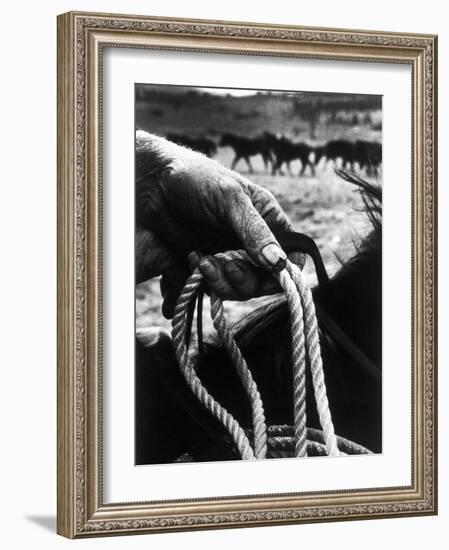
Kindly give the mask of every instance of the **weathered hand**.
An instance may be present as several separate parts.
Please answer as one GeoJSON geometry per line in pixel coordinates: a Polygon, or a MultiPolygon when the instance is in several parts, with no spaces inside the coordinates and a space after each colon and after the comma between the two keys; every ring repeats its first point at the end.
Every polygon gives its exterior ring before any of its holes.
{"type": "Polygon", "coordinates": [[[272,232],[293,230],[293,226],[271,193],[218,163],[200,154],[139,130],[136,140],[136,210],[137,236],[136,241],[137,283],[162,273],[161,289],[164,297],[163,314],[168,317],[172,316],[176,300],[190,269],[198,267],[214,292],[224,299],[244,299],[277,291],[277,286],[269,272],[283,269],[286,257],[272,232]],[[211,255],[218,250],[244,248],[262,270],[239,261],[219,262],[211,255]]]}

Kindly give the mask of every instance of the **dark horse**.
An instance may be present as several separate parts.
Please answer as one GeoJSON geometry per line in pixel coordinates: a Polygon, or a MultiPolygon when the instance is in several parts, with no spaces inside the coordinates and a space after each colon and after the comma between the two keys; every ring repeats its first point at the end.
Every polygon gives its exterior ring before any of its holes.
{"type": "Polygon", "coordinates": [[[300,176],[304,175],[306,168],[309,167],[312,175],[315,175],[315,167],[314,163],[311,159],[314,148],[303,142],[294,142],[285,137],[275,137],[275,139],[270,138],[270,146],[276,160],[273,166],[272,173],[281,172],[282,165],[286,163],[289,174],[291,175],[290,161],[300,160],[301,164],[300,176]]]}
{"type": "Polygon", "coordinates": [[[253,168],[250,159],[250,157],[261,155],[266,169],[269,165],[269,163],[273,161],[265,135],[254,137],[245,137],[230,133],[225,133],[221,138],[219,145],[221,147],[231,147],[234,151],[235,155],[230,169],[234,169],[239,161],[243,158],[246,162],[250,173],[253,173],[253,168]]]}
{"type": "MultiPolygon", "coordinates": [[[[339,171],[340,175],[360,189],[373,228],[359,247],[355,255],[329,280],[315,246],[304,249],[314,258],[319,284],[313,291],[319,322],[321,347],[329,401],[336,433],[377,452],[382,452],[382,327],[381,323],[382,261],[381,189],[347,172],[339,171]]],[[[200,404],[192,395],[179,371],[170,338],[163,334],[149,346],[137,343],[136,352],[136,464],[144,464],[190,460],[200,461],[238,459],[239,455],[225,430],[200,404]]],[[[284,299],[277,299],[253,311],[234,326],[235,336],[257,383],[264,405],[268,425],[292,424],[292,368],[288,310],[284,299]]],[[[251,426],[251,409],[238,377],[227,355],[218,344],[206,343],[200,356],[198,374],[211,394],[238,419],[246,430],[251,426]]],[[[319,428],[310,375],[307,381],[307,417],[309,426],[319,428]]],[[[287,251],[292,244],[287,235],[280,239],[287,251]]]]}
{"type": "Polygon", "coordinates": [[[381,143],[362,140],[351,142],[347,140],[332,140],[323,146],[315,148],[315,163],[318,164],[323,156],[328,161],[333,161],[335,165],[341,158],[341,168],[353,170],[357,162],[360,171],[365,170],[368,176],[377,175],[380,166],[382,162],[382,147],[381,143]]]}
{"type": "Polygon", "coordinates": [[[336,165],[339,159],[341,159],[341,166],[343,169],[348,168],[352,168],[356,158],[355,146],[353,142],[346,140],[342,140],[332,140],[326,143],[324,146],[316,148],[315,154],[316,156],[315,161],[317,165],[320,162],[321,158],[325,158],[326,162],[333,161],[336,165]]]}
{"type": "Polygon", "coordinates": [[[194,138],[180,134],[169,133],[171,134],[167,134],[167,139],[177,144],[191,149],[202,153],[211,158],[215,156],[217,152],[217,148],[216,144],[212,139],[206,138],[199,138],[201,137],[194,138]]]}

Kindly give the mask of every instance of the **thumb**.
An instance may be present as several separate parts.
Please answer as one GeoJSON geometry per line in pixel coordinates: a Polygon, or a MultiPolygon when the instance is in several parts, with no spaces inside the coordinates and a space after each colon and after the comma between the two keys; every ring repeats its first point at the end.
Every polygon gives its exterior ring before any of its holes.
{"type": "Polygon", "coordinates": [[[280,271],[285,268],[287,256],[280,246],[277,240],[274,236],[267,223],[256,209],[249,197],[242,188],[235,189],[235,195],[227,211],[228,220],[247,252],[256,263],[273,271],[280,271]]]}

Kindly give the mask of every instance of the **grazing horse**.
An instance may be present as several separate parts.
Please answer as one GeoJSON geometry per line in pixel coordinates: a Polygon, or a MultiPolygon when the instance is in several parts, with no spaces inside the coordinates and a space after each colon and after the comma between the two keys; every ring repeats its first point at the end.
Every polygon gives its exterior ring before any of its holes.
{"type": "Polygon", "coordinates": [[[265,135],[258,136],[253,138],[240,136],[230,133],[223,134],[219,143],[219,147],[230,147],[234,150],[235,156],[230,168],[234,170],[239,160],[244,159],[246,162],[250,173],[253,173],[253,168],[250,159],[250,157],[261,155],[266,169],[268,167],[270,162],[273,162],[272,156],[265,135]]]}
{"type": "MultiPolygon", "coordinates": [[[[356,253],[330,280],[319,260],[319,253],[310,251],[316,263],[319,284],[313,291],[318,317],[321,347],[329,401],[336,433],[367,447],[374,452],[382,452],[382,262],[381,189],[347,172],[337,171],[339,175],[359,189],[373,228],[359,247],[356,253]]],[[[180,373],[169,336],[162,333],[147,346],[138,341],[136,348],[136,464],[144,464],[190,460],[205,461],[238,459],[239,455],[224,428],[193,396],[180,373]]],[[[233,327],[233,333],[253,375],[263,400],[267,424],[293,424],[293,402],[290,323],[286,299],[277,297],[253,311],[233,327]]],[[[249,431],[252,424],[251,409],[239,378],[226,352],[215,341],[208,341],[200,355],[197,373],[210,393],[249,431]]],[[[307,377],[307,422],[309,427],[320,427],[313,400],[311,378],[307,377]]]]}
{"type": "Polygon", "coordinates": [[[304,175],[306,168],[310,168],[311,175],[315,175],[315,168],[314,163],[311,159],[311,155],[314,150],[312,147],[305,143],[301,142],[294,142],[285,137],[279,137],[274,140],[270,140],[270,147],[275,157],[276,161],[273,165],[273,176],[277,172],[281,173],[282,166],[285,162],[289,174],[292,175],[291,172],[290,162],[294,160],[301,160],[301,165],[300,176],[304,175]]]}
{"type": "Polygon", "coordinates": [[[212,139],[206,138],[192,138],[181,134],[167,133],[167,139],[177,144],[191,149],[202,153],[211,158],[216,155],[217,151],[217,147],[215,143],[212,139]]]}

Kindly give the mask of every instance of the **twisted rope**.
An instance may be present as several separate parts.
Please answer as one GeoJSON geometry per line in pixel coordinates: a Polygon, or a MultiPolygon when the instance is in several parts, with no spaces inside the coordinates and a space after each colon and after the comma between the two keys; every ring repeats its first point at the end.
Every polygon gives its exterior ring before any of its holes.
{"type": "Polygon", "coordinates": [[[244,388],[250,400],[251,405],[254,430],[254,453],[256,458],[265,458],[267,450],[267,430],[262,400],[259,391],[245,360],[240,351],[231,332],[227,327],[224,318],[223,306],[221,301],[215,294],[211,294],[211,314],[214,326],[220,336],[224,346],[228,352],[232,362],[235,366],[244,388]]]}
{"type": "Polygon", "coordinates": [[[320,423],[324,434],[326,448],[329,456],[334,456],[339,454],[338,446],[329,406],[327,395],[319,338],[318,326],[315,308],[312,295],[310,288],[306,285],[301,271],[294,263],[287,261],[287,270],[293,281],[299,293],[303,307],[306,345],[309,358],[315,396],[320,423]]]}
{"type": "MultiPolygon", "coordinates": [[[[223,424],[230,435],[243,459],[265,458],[267,454],[267,429],[262,401],[256,384],[231,332],[226,325],[222,301],[217,295],[211,293],[211,316],[215,327],[234,365],[251,404],[254,439],[254,452],[245,432],[236,419],[209,394],[198,377],[192,359],[189,355],[185,338],[188,322],[188,306],[196,297],[202,281],[201,273],[196,269],[188,279],[178,299],[172,323],[172,333],[176,356],[182,373],[191,390],[203,405],[223,424]]],[[[306,456],[308,448],[306,420],[306,351],[309,358],[315,396],[327,455],[338,455],[339,451],[328,403],[319,342],[318,328],[311,290],[306,286],[299,268],[287,260],[287,267],[276,276],[285,293],[290,312],[291,323],[294,407],[294,454],[299,457],[306,456]]],[[[244,250],[217,254],[216,257],[223,260],[240,259],[252,262],[244,250]]]]}
{"type": "Polygon", "coordinates": [[[293,383],[293,405],[295,440],[295,456],[302,457],[307,455],[306,428],[306,351],[304,333],[303,308],[296,286],[286,270],[284,270],[276,276],[285,293],[290,312],[292,345],[293,383]]]}
{"type": "MultiPolygon", "coordinates": [[[[267,458],[291,458],[295,457],[295,447],[294,426],[286,425],[272,425],[268,427],[268,438],[267,443],[268,449],[267,454],[267,458]]],[[[324,443],[325,440],[323,431],[315,428],[307,428],[307,456],[328,456],[326,447],[324,443]]],[[[340,455],[349,455],[372,454],[370,450],[363,446],[340,436],[336,436],[340,455]]]]}
{"type": "Polygon", "coordinates": [[[202,277],[198,270],[195,270],[187,280],[182,292],[179,297],[176,305],[172,322],[172,336],[175,348],[175,351],[181,371],[189,387],[197,398],[222,424],[227,430],[237,447],[242,459],[254,459],[255,456],[245,432],[235,418],[223,407],[215,400],[202,384],[196,373],[194,364],[189,356],[185,340],[185,329],[186,327],[188,306],[190,302],[195,296],[202,281],[202,277]]]}

